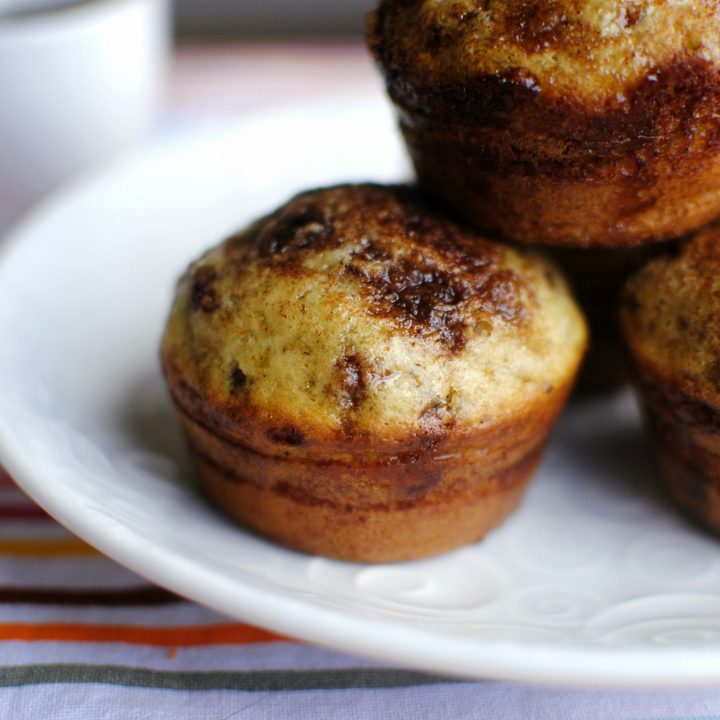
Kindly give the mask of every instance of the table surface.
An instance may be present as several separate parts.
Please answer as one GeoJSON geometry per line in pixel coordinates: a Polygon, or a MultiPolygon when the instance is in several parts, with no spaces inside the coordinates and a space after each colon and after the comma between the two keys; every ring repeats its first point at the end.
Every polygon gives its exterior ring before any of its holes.
{"type": "MultiPolygon", "coordinates": [[[[229,620],[209,610],[150,585],[69,534],[31,502],[0,471],[0,718],[194,718],[336,718],[508,718],[559,719],[720,718],[720,688],[631,692],[546,688],[499,682],[455,682],[328,651],[229,620]]],[[[359,44],[254,44],[180,48],[173,59],[164,107],[150,142],[163,142],[178,135],[223,125],[265,108],[353,90],[383,90],[368,55],[359,44]]]]}

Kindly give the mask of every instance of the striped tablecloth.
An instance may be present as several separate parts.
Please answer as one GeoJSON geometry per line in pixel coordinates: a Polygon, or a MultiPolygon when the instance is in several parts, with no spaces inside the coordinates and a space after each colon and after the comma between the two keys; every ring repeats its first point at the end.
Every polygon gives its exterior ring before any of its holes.
{"type": "MultiPolygon", "coordinates": [[[[654,718],[720,720],[720,688],[642,692],[591,691],[541,688],[502,682],[459,682],[377,664],[304,644],[226,618],[147,583],[71,535],[37,507],[0,470],[0,720],[134,720],[138,719],[225,720],[232,718],[397,719],[650,720],[654,718]]],[[[169,84],[166,111],[160,134],[172,135],[234,120],[245,112],[302,97],[335,93],[348,88],[380,87],[364,49],[357,45],[187,47],[178,53],[169,84]]]]}
{"type": "Polygon", "coordinates": [[[138,719],[206,720],[298,718],[304,719],[345,718],[352,720],[411,718],[415,720],[446,718],[561,720],[635,720],[657,718],[720,719],[720,689],[642,692],[552,689],[498,682],[465,682],[394,668],[301,643],[227,618],[151,585],[105,557],[58,525],[18,489],[9,476],[0,470],[0,719],[33,719],[133,720],[138,719]]]}

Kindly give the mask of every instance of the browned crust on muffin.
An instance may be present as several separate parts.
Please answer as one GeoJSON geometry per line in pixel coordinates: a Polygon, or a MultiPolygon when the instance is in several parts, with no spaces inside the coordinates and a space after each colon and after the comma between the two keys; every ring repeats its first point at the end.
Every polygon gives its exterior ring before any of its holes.
{"type": "Polygon", "coordinates": [[[171,356],[166,352],[162,356],[163,370],[175,405],[184,415],[222,440],[270,457],[294,458],[304,456],[310,452],[330,453],[337,459],[344,457],[373,457],[378,454],[378,443],[381,443],[380,457],[395,458],[394,462],[415,457],[430,448],[443,445],[451,429],[458,440],[469,434],[463,444],[473,442],[472,427],[457,425],[451,417],[444,420],[429,408],[412,432],[385,430],[382,435],[355,431],[349,422],[333,430],[316,426],[301,425],[291,413],[283,413],[282,408],[263,409],[239,402],[229,402],[217,396],[204,394],[187,382],[171,356]]]}
{"type": "Polygon", "coordinates": [[[476,496],[464,494],[449,498],[442,504],[432,505],[419,503],[411,507],[391,510],[371,508],[365,510],[339,509],[323,505],[303,505],[300,511],[296,499],[289,495],[282,495],[251,484],[235,484],[201,459],[196,462],[204,481],[207,495],[232,518],[260,534],[278,543],[300,551],[352,562],[380,563],[410,560],[439,554],[481,539],[504,520],[519,504],[533,468],[529,467],[509,486],[490,495],[479,490],[476,496]]]}
{"type": "Polygon", "coordinates": [[[274,407],[272,413],[247,405],[225,404],[216,397],[204,395],[188,384],[169,356],[162,355],[163,369],[174,405],[182,415],[225,446],[232,446],[259,457],[278,458],[285,460],[318,459],[322,462],[374,466],[413,465],[428,454],[445,456],[451,452],[455,453],[501,445],[506,455],[514,444],[521,444],[519,425],[544,418],[546,433],[559,413],[574,382],[576,366],[563,384],[549,389],[537,402],[539,407],[521,421],[517,415],[497,421],[458,422],[455,418],[444,413],[444,408],[428,407],[411,431],[387,428],[375,433],[357,432],[342,426],[334,432],[319,433],[317,427],[300,425],[291,414],[285,416],[274,407]]]}
{"type": "MultiPolygon", "coordinates": [[[[720,102],[720,74],[699,61],[694,66],[679,64],[663,72],[655,70],[656,82],[644,82],[628,94],[627,106],[597,114],[585,112],[567,102],[548,100],[524,88],[491,81],[507,108],[468,120],[453,115],[449,105],[436,117],[422,117],[405,112],[400,123],[422,185],[478,229],[520,241],[582,246],[597,245],[624,247],[676,238],[712,220],[720,211],[720,127],[715,119],[720,102]]],[[[475,97],[469,88],[464,90],[478,104],[498,102],[497,98],[475,97]]]]}
{"type": "Polygon", "coordinates": [[[635,358],[634,374],[645,405],[647,422],[653,436],[662,478],[672,497],[689,516],[715,533],[720,533],[720,409],[688,393],[688,385],[657,373],[657,369],[635,358]]]}
{"type": "Polygon", "coordinates": [[[500,315],[508,321],[522,321],[523,313],[520,298],[523,283],[519,276],[500,266],[502,255],[496,246],[443,217],[430,212],[413,188],[406,186],[381,186],[366,184],[337,186],[328,190],[304,192],[227,243],[227,262],[241,270],[247,262],[266,267],[278,278],[303,272],[305,261],[314,254],[357,244],[349,261],[343,265],[342,274],[356,283],[358,289],[367,299],[370,314],[391,319],[399,331],[422,337],[433,335],[452,351],[458,351],[465,345],[467,327],[477,310],[500,315]],[[381,273],[373,264],[382,261],[381,273]]]}
{"type": "Polygon", "coordinates": [[[720,72],[716,64],[693,52],[681,52],[645,69],[643,76],[601,100],[562,92],[521,65],[495,72],[462,75],[450,81],[444,69],[420,71],[387,37],[384,20],[398,3],[383,3],[369,26],[369,43],[384,74],[390,95],[400,111],[401,127],[422,185],[477,229],[520,241],[583,246],[592,245],[627,246],[673,238],[697,228],[720,214],[720,127],[716,120],[720,99],[720,72]]]}
{"type": "Polygon", "coordinates": [[[624,105],[628,93],[646,80],[654,82],[653,73],[673,67],[678,60],[720,65],[717,31],[720,22],[717,1],[697,0],[683,5],[655,0],[433,0],[380,0],[377,10],[369,14],[366,33],[367,42],[386,77],[391,94],[405,106],[423,113],[422,100],[434,101],[427,112],[449,105],[463,113],[463,117],[475,117],[475,109],[503,109],[516,92],[542,95],[547,99],[575,105],[579,110],[599,112],[624,105]],[[640,24],[633,16],[633,3],[645,5],[640,24]]]}
{"type": "Polygon", "coordinates": [[[541,456],[549,430],[561,408],[569,388],[565,388],[549,403],[539,403],[499,426],[474,431],[422,448],[422,437],[414,442],[420,449],[399,454],[396,447],[378,447],[350,455],[327,447],[305,446],[301,451],[266,454],[251,446],[228,441],[181,412],[192,455],[206,492],[226,513],[249,528],[289,547],[340,559],[364,562],[384,562],[404,560],[440,553],[483,537],[515,508],[541,456]]]}

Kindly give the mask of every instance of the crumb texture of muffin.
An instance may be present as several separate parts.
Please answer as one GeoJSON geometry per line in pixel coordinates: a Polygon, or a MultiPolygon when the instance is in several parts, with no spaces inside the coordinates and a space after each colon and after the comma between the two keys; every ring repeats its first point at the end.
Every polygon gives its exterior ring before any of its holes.
{"type": "Polygon", "coordinates": [[[676,2],[653,0],[383,0],[369,19],[368,42],[385,77],[389,93],[399,110],[402,130],[422,184],[480,230],[493,232],[517,241],[565,245],[629,246],[677,237],[691,231],[720,215],[720,128],[715,120],[720,106],[720,3],[707,0],[676,2]]]}
{"type": "Polygon", "coordinates": [[[704,230],[684,245],[678,254],[655,259],[630,280],[624,292],[621,305],[621,326],[633,363],[639,389],[645,405],[648,422],[655,437],[662,475],[672,495],[688,513],[716,532],[720,532],[720,226],[714,225],[704,230]]]}
{"type": "Polygon", "coordinates": [[[260,533],[300,550],[353,560],[382,561],[425,556],[480,538],[515,506],[573,381],[586,341],[585,323],[557,270],[542,259],[490,243],[424,208],[412,188],[359,185],[305,192],[194,262],[179,284],[162,345],[162,363],[206,490],[229,514],[260,533]]]}

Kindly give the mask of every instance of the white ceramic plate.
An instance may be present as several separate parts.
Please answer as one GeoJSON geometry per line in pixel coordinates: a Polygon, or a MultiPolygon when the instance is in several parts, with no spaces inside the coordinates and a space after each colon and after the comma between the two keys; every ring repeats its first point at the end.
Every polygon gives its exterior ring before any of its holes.
{"type": "Polygon", "coordinates": [[[197,494],[158,366],[158,342],[176,278],[192,258],[231,231],[305,187],[346,180],[404,178],[409,172],[382,97],[302,107],[247,121],[232,132],[157,150],[69,190],[29,218],[6,247],[0,268],[0,457],[22,486],[65,525],[115,559],[156,582],[237,618],[331,647],[421,669],[455,675],[583,685],[666,686],[720,681],[720,545],[685,523],[654,487],[652,465],[632,400],[625,395],[568,410],[521,510],[484,542],[438,558],[393,566],[352,565],[296,554],[254,537],[219,517],[197,494]]]}

